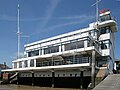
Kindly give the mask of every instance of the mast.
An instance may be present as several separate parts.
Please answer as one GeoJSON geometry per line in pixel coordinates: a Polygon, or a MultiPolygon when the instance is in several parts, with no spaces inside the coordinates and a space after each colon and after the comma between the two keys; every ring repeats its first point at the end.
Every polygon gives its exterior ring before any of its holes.
{"type": "Polygon", "coordinates": [[[96,0],[96,21],[98,25],[98,17],[99,19],[98,10],[99,10],[98,7],[98,0],[96,0]]]}
{"type": "Polygon", "coordinates": [[[97,5],[96,6],[96,21],[98,25],[99,14],[99,10],[98,3],[102,0],[96,0],[96,2],[92,5],[91,6],[97,5]]]}
{"type": "Polygon", "coordinates": [[[20,56],[20,39],[21,35],[20,28],[20,8],[18,3],[18,13],[17,20],[18,18],[17,22],[17,26],[18,32],[17,31],[18,39],[18,52],[17,57],[19,60],[20,56]]]}

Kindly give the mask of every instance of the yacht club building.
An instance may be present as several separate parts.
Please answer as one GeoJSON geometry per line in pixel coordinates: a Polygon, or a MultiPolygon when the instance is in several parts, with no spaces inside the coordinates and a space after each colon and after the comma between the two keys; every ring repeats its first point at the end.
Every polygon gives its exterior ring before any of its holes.
{"type": "Polygon", "coordinates": [[[101,13],[99,17],[99,21],[97,22],[90,23],[88,27],[70,32],[60,35],[49,38],[31,43],[24,46],[25,48],[25,55],[26,57],[15,60],[12,61],[12,65],[13,67],[14,68],[10,69],[3,70],[3,72],[16,72],[17,74],[17,83],[21,84],[36,85],[44,86],[57,87],[65,87],[63,86],[70,87],[68,86],[75,87],[81,87],[85,88],[91,83],[91,79],[93,74],[97,75],[100,70],[103,69],[105,70],[104,74],[107,74],[113,70],[114,60],[115,59],[114,54],[114,38],[115,40],[114,33],[117,31],[116,22],[113,18],[110,13],[110,11],[106,11],[102,13],[101,13]]]}

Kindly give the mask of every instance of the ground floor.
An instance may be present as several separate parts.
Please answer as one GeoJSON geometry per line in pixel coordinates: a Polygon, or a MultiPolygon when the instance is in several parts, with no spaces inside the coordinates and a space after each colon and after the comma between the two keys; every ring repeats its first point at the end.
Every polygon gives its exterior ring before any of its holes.
{"type": "Polygon", "coordinates": [[[88,69],[87,69],[79,70],[81,69],[65,70],[59,70],[53,71],[55,70],[47,71],[32,71],[22,72],[18,72],[11,77],[9,77],[9,82],[13,84],[24,85],[37,86],[46,87],[59,88],[57,87],[66,88],[84,88],[84,89],[88,88],[88,87],[91,82],[91,73],[89,69],[91,68],[88,69]]]}

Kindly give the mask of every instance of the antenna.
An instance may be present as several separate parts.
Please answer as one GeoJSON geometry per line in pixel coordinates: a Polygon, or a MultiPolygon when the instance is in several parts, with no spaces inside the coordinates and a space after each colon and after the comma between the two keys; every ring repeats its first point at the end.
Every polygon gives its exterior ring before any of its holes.
{"type": "Polygon", "coordinates": [[[91,6],[97,5],[96,6],[96,21],[98,25],[99,14],[99,10],[98,3],[102,0],[96,0],[96,2],[92,5],[91,6]]]}
{"type": "Polygon", "coordinates": [[[18,37],[18,55],[17,57],[19,60],[20,56],[20,39],[21,35],[20,28],[20,8],[18,3],[18,20],[17,25],[18,33],[17,31],[18,37]]]}

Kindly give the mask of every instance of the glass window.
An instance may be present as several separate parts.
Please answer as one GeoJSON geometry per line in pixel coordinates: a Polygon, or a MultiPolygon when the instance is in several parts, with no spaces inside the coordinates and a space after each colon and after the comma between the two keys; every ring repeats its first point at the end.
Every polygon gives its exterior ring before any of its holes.
{"type": "Polygon", "coordinates": [[[31,59],[30,62],[30,67],[34,67],[34,59],[31,59]]]}
{"type": "Polygon", "coordinates": [[[91,29],[90,34],[92,37],[94,36],[97,36],[97,30],[92,30],[91,29]]]}
{"type": "Polygon", "coordinates": [[[26,59],[24,62],[24,67],[28,67],[28,61],[26,59]]]}
{"type": "Polygon", "coordinates": [[[101,23],[102,22],[107,20],[111,20],[112,19],[110,14],[102,16],[100,18],[101,23]]]}
{"type": "Polygon", "coordinates": [[[14,68],[17,68],[17,62],[14,63],[14,68]]]}
{"type": "Polygon", "coordinates": [[[19,68],[22,68],[22,61],[20,61],[19,64],[19,68]]]}
{"type": "Polygon", "coordinates": [[[28,52],[28,57],[36,56],[39,55],[39,50],[35,50],[35,51],[28,52]]]}
{"type": "Polygon", "coordinates": [[[50,47],[46,48],[44,48],[44,54],[49,54],[50,52],[50,47]]]}
{"type": "Polygon", "coordinates": [[[51,48],[51,53],[59,52],[59,46],[54,46],[52,47],[51,48]]]}
{"type": "Polygon", "coordinates": [[[103,34],[110,33],[110,29],[111,30],[109,26],[105,27],[102,27],[100,30],[101,34],[103,34]]]}
{"type": "Polygon", "coordinates": [[[70,50],[77,49],[77,42],[70,42],[72,43],[65,44],[65,50],[70,50]]]}
{"type": "Polygon", "coordinates": [[[84,48],[84,41],[80,41],[78,42],[77,43],[77,48],[84,48]]]}
{"type": "Polygon", "coordinates": [[[109,49],[110,47],[110,40],[103,40],[105,41],[100,41],[101,50],[102,49],[109,49]]]}

